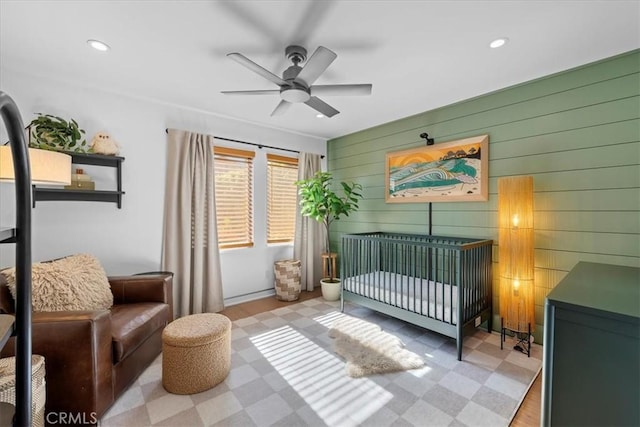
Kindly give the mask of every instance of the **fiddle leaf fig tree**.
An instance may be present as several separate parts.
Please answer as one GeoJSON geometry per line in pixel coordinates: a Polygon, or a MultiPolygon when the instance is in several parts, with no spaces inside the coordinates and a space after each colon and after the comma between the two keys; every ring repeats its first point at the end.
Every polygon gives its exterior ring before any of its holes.
{"type": "MultiPolygon", "coordinates": [[[[325,250],[329,253],[331,253],[329,232],[331,224],[342,216],[347,216],[358,209],[358,202],[362,197],[362,186],[357,183],[352,183],[340,182],[342,190],[340,195],[336,194],[331,188],[332,175],[328,172],[318,172],[311,178],[297,181],[296,184],[299,188],[301,214],[311,218],[324,225],[326,232],[325,250]]],[[[331,261],[328,264],[329,282],[336,282],[335,275],[331,261]]]]}
{"type": "Polygon", "coordinates": [[[31,133],[30,146],[36,148],[59,151],[86,152],[86,141],[83,137],[85,131],[79,127],[77,122],[73,119],[67,121],[59,117],[47,114],[38,113],[38,117],[32,120],[29,125],[31,133]]]}

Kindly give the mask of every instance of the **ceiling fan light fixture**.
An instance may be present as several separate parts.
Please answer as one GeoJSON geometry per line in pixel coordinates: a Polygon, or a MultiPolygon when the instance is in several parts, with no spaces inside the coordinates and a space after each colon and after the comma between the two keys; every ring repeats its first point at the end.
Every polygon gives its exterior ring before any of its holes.
{"type": "Polygon", "coordinates": [[[297,87],[290,88],[286,88],[281,91],[281,98],[286,101],[293,103],[300,103],[308,101],[310,97],[309,93],[305,90],[297,87]]]}
{"type": "Polygon", "coordinates": [[[505,37],[500,37],[502,38],[498,38],[492,41],[489,45],[492,48],[498,48],[503,46],[507,43],[509,39],[505,37]]]}

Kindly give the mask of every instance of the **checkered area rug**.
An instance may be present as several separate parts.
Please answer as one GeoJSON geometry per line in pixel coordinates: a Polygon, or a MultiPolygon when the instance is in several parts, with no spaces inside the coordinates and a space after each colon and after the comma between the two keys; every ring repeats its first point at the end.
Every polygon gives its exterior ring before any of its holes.
{"type": "Polygon", "coordinates": [[[507,426],[541,366],[541,347],[533,344],[531,358],[512,349],[515,342],[507,340],[504,351],[500,349],[500,334],[479,330],[464,339],[463,361],[457,362],[454,340],[361,307],[346,305],[345,313],[377,324],[403,341],[407,349],[424,357],[425,366],[421,369],[351,379],[345,372],[345,363],[334,353],[327,333],[333,322],[342,316],[338,304],[317,298],[232,322],[232,370],[225,381],[212,389],[195,395],[173,395],[163,389],[161,381],[161,356],[144,372],[129,390],[120,397],[102,419],[101,426],[368,426],[507,426]]]}

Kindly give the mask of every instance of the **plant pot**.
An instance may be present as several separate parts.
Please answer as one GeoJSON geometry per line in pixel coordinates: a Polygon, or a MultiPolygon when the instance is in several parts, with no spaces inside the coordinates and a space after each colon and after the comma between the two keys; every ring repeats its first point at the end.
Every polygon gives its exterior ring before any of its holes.
{"type": "Polygon", "coordinates": [[[335,301],[340,299],[341,291],[341,283],[339,279],[334,279],[334,282],[330,282],[329,279],[321,279],[320,284],[321,282],[321,287],[323,298],[328,301],[335,301]]]}

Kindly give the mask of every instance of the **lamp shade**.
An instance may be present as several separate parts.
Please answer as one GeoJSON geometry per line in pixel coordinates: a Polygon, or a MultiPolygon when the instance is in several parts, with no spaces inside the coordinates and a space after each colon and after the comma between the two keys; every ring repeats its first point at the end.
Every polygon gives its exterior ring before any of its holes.
{"type": "MultiPolygon", "coordinates": [[[[45,185],[69,185],[71,180],[71,156],[63,153],[47,150],[28,148],[31,173],[31,180],[32,184],[45,185]]],[[[0,146],[0,181],[14,181],[14,172],[11,148],[10,146],[0,146]]]]}
{"type": "Polygon", "coordinates": [[[515,331],[523,332],[534,329],[535,323],[534,288],[534,239],[533,216],[533,178],[529,176],[498,178],[499,247],[500,307],[500,314],[506,328],[515,331]]]}

